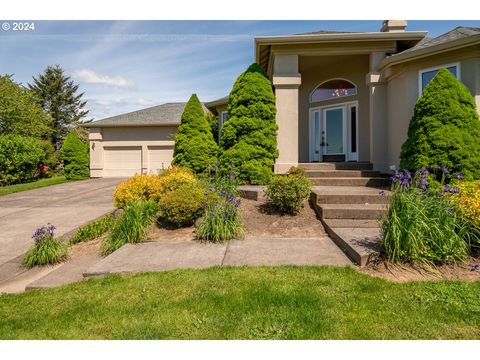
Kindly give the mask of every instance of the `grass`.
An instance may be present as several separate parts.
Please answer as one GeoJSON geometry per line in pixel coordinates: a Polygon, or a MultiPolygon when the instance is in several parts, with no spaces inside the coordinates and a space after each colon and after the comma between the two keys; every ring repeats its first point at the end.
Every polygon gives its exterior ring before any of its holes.
{"type": "Polygon", "coordinates": [[[451,281],[394,283],[360,274],[351,268],[329,267],[216,267],[202,270],[183,270],[122,276],[118,275],[92,279],[58,288],[0,296],[0,339],[479,339],[480,333],[480,282],[457,282],[451,281]]]}
{"type": "Polygon", "coordinates": [[[127,243],[137,243],[142,242],[145,238],[148,225],[152,224],[158,211],[158,204],[152,201],[148,201],[138,200],[126,206],[123,213],[120,216],[115,222],[111,234],[102,242],[101,249],[102,255],[107,255],[115,251],[127,243]]]}
{"type": "Polygon", "coordinates": [[[106,232],[111,229],[115,222],[114,214],[110,213],[78,229],[76,233],[71,237],[69,241],[70,245],[76,244],[80,242],[92,240],[97,238],[106,232]]]}
{"type": "Polygon", "coordinates": [[[35,189],[59,184],[64,183],[68,181],[64,176],[54,176],[54,177],[42,179],[32,182],[28,183],[11,185],[7,186],[0,186],[0,196],[6,195],[18,192],[35,189]]]}
{"type": "Polygon", "coordinates": [[[65,243],[58,239],[51,237],[47,237],[37,244],[34,244],[25,254],[22,260],[22,264],[24,267],[31,268],[35,266],[39,266],[51,264],[55,264],[63,261],[67,259],[68,255],[68,248],[65,243]]]}

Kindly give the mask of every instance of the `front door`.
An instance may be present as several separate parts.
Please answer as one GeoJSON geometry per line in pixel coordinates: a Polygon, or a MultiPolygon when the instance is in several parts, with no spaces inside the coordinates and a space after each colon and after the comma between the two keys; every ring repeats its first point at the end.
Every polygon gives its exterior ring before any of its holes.
{"type": "Polygon", "coordinates": [[[333,106],[314,108],[310,110],[310,161],[316,162],[321,161],[327,161],[333,159],[344,159],[348,161],[358,160],[357,151],[357,131],[358,127],[357,110],[357,102],[346,103],[333,106]]]}

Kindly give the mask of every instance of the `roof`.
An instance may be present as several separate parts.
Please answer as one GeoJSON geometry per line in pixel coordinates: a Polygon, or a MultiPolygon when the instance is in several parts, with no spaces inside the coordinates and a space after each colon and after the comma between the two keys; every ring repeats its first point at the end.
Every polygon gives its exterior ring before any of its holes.
{"type": "Polygon", "coordinates": [[[227,96],[208,102],[205,102],[204,104],[207,108],[211,110],[211,109],[221,105],[227,105],[229,101],[229,97],[227,96]]]}
{"type": "Polygon", "coordinates": [[[185,102],[178,102],[174,103],[167,103],[160,105],[111,117],[85,124],[83,126],[88,128],[101,127],[147,126],[157,126],[180,125],[182,113],[186,104],[185,102]]]}
{"type": "Polygon", "coordinates": [[[337,43],[377,41],[396,41],[401,44],[401,48],[412,47],[425,37],[427,33],[426,31],[413,31],[391,32],[338,32],[321,30],[314,32],[301,34],[281,36],[263,36],[255,37],[255,48],[256,62],[266,70],[270,59],[270,54],[271,46],[275,45],[306,44],[337,43]]]}
{"type": "Polygon", "coordinates": [[[468,46],[478,44],[480,44],[480,28],[466,27],[456,27],[456,28],[446,33],[434,38],[428,37],[425,38],[414,46],[408,49],[390,56],[383,61],[380,66],[380,70],[389,65],[391,65],[442,52],[449,51],[468,46]]]}
{"type": "Polygon", "coordinates": [[[446,43],[471,36],[480,34],[480,28],[464,27],[459,26],[452,30],[446,33],[434,38],[426,37],[414,46],[413,47],[402,52],[392,56],[397,56],[401,54],[417,51],[423,49],[434,46],[446,43]]]}

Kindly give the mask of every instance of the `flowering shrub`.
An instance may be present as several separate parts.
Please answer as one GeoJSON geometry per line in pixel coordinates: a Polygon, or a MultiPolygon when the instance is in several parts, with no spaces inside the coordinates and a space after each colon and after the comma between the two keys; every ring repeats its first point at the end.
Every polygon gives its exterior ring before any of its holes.
{"type": "Polygon", "coordinates": [[[114,194],[114,205],[120,209],[135,201],[142,200],[146,201],[151,200],[158,202],[163,194],[176,189],[186,184],[195,185],[199,182],[193,173],[188,169],[174,166],[162,172],[160,175],[136,175],[118,185],[114,194]]]}
{"type": "Polygon", "coordinates": [[[455,197],[452,197],[452,202],[457,206],[464,216],[479,226],[480,226],[480,181],[474,181],[470,182],[459,182],[458,187],[459,196],[455,197]]]}
{"type": "Polygon", "coordinates": [[[391,177],[392,183],[392,194],[387,215],[381,219],[381,224],[383,235],[382,247],[389,261],[409,261],[421,263],[445,263],[465,260],[468,254],[467,240],[472,236],[471,229],[466,223],[463,217],[453,208],[450,200],[452,196],[458,196],[459,191],[457,187],[446,183],[453,181],[447,167],[438,167],[438,174],[430,174],[426,168],[419,169],[413,174],[407,170],[397,172],[391,177]],[[440,178],[440,182],[436,183],[434,178],[440,178]]]}
{"type": "Polygon", "coordinates": [[[218,164],[214,175],[210,177],[210,184],[205,194],[207,200],[204,206],[204,211],[203,216],[196,222],[196,235],[197,239],[215,242],[221,242],[226,241],[244,234],[243,223],[238,209],[240,204],[240,200],[237,196],[238,192],[238,175],[233,167],[234,163],[233,160],[228,174],[222,175],[218,168],[218,164]]]}
{"type": "Polygon", "coordinates": [[[118,208],[123,208],[129,204],[139,200],[149,200],[158,201],[162,191],[162,179],[157,175],[136,175],[131,178],[119,184],[116,188],[114,194],[114,205],[118,208]]]}
{"type": "Polygon", "coordinates": [[[205,203],[206,197],[203,189],[196,185],[188,184],[184,184],[176,189],[168,192],[161,197],[159,202],[160,212],[160,217],[173,225],[179,227],[191,225],[202,215],[203,210],[203,206],[205,203]]]}
{"type": "Polygon", "coordinates": [[[22,260],[23,266],[30,268],[39,265],[55,264],[66,259],[68,254],[66,245],[59,240],[54,238],[55,227],[51,224],[47,224],[47,226],[43,226],[37,229],[36,230],[32,237],[34,244],[30,250],[25,255],[22,260]]]}
{"type": "Polygon", "coordinates": [[[266,195],[281,212],[291,214],[297,214],[302,208],[310,193],[311,182],[306,176],[294,169],[293,172],[286,175],[275,175],[272,179],[265,192],[266,195]]]}

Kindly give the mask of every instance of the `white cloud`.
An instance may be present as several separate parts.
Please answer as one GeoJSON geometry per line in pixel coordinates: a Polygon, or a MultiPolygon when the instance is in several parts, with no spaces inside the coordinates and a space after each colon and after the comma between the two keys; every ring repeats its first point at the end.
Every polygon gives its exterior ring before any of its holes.
{"type": "Polygon", "coordinates": [[[135,87],[135,82],[120,76],[111,77],[111,76],[100,74],[92,70],[88,69],[80,69],[74,71],[72,75],[76,79],[83,81],[90,84],[95,84],[108,86],[122,88],[131,88],[135,87]]]}

